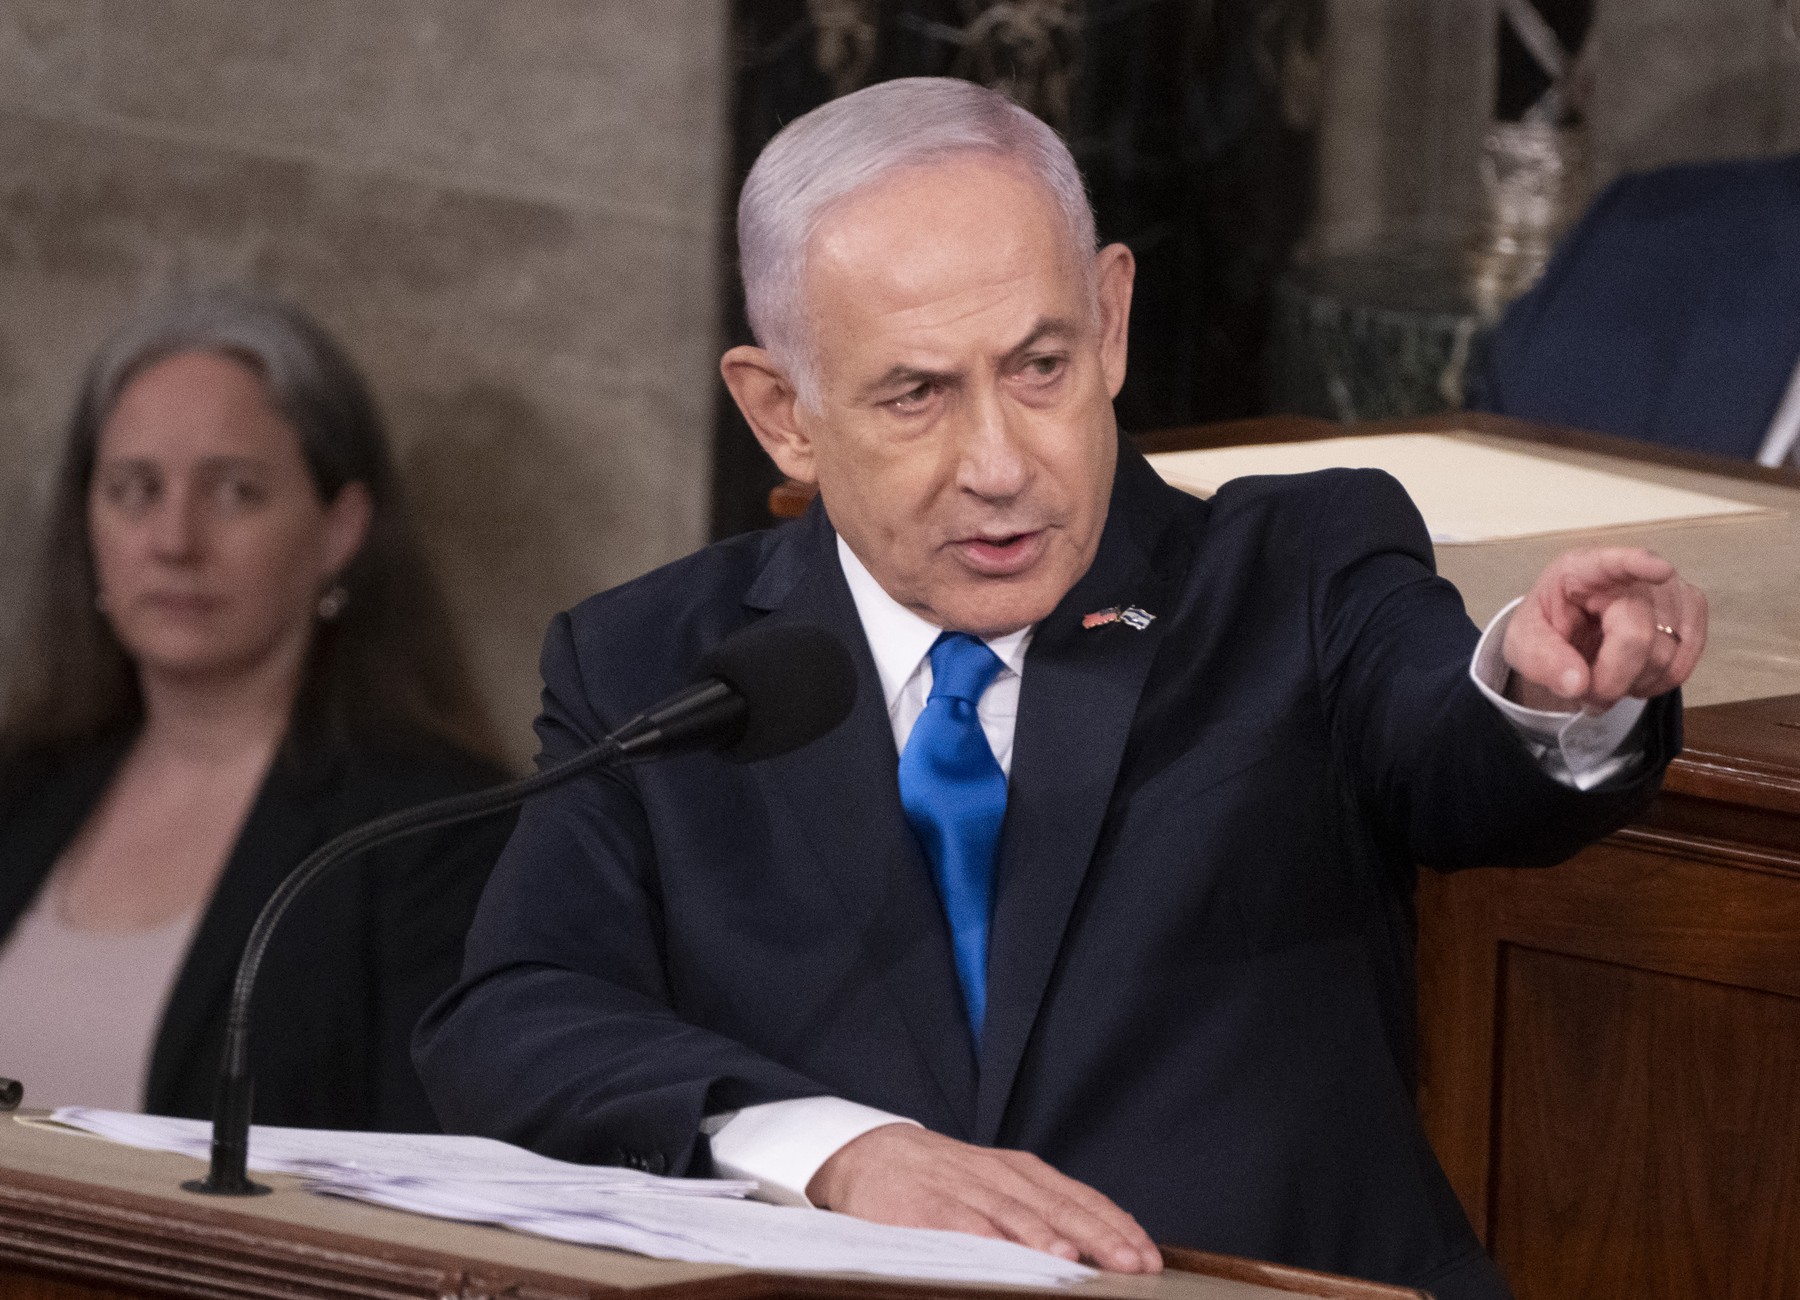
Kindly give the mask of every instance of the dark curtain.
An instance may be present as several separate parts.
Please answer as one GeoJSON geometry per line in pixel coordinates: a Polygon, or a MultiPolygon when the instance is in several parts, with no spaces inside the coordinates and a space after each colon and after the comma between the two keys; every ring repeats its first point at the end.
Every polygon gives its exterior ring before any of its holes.
{"type": "MultiPolygon", "coordinates": [[[[732,170],[721,254],[726,268],[723,347],[750,340],[737,279],[733,221],[737,188],[763,145],[785,123],[839,93],[880,80],[907,75],[956,75],[999,86],[1062,131],[1090,186],[1102,240],[1126,242],[1138,259],[1129,378],[1116,406],[1125,428],[1141,430],[1262,413],[1268,297],[1312,211],[1320,0],[1110,0],[986,3],[969,0],[915,0],[876,4],[851,0],[737,0],[733,12],[732,170]]],[[[768,524],[767,493],[779,479],[721,385],[714,460],[714,535],[723,536],[768,524]]]]}

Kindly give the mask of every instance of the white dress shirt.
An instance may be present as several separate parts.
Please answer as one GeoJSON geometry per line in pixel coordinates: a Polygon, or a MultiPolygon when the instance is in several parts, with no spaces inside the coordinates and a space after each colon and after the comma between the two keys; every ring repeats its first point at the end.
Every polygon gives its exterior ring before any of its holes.
{"type": "MultiPolygon", "coordinates": [[[[890,597],[840,537],[837,542],[839,558],[876,665],[898,753],[903,751],[928,698],[933,678],[929,652],[943,631],[890,597]]],[[[1009,774],[1025,656],[1035,629],[1030,627],[985,642],[1003,664],[978,702],[977,710],[986,738],[1003,773],[1009,774]]]]}
{"type": "MultiPolygon", "coordinates": [[[[875,1127],[915,1121],[828,1096],[767,1103],[712,1116],[703,1124],[719,1176],[757,1181],[759,1198],[783,1204],[808,1205],[805,1189],[818,1169],[841,1148],[875,1127]]],[[[1644,710],[1646,701],[1628,698],[1600,716],[1530,710],[1502,697],[1508,673],[1501,651],[1505,630],[1518,599],[1493,618],[1479,641],[1469,669],[1472,680],[1515,729],[1547,774],[1563,784],[1585,791],[1626,770],[1642,753],[1625,745],[1644,710]]],[[[840,536],[837,550],[880,680],[898,752],[903,750],[929,695],[932,672],[928,652],[942,631],[890,597],[840,536]]],[[[1004,665],[978,703],[978,717],[999,765],[1009,776],[1022,675],[1032,627],[986,641],[1004,665]]]]}

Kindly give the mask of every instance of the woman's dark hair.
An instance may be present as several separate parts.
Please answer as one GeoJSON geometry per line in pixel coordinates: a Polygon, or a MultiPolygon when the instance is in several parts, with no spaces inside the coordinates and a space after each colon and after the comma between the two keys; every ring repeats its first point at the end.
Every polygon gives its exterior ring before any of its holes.
{"type": "Polygon", "coordinates": [[[380,417],[361,374],[324,330],[294,305],[269,295],[233,287],[211,287],[166,295],[120,326],[88,365],[68,428],[44,537],[35,601],[0,727],[0,756],[67,752],[136,728],[144,707],[134,665],[98,608],[95,567],[88,525],[88,498],[100,433],[127,384],[150,366],[181,353],[211,352],[239,360],[260,376],[273,404],[297,432],[303,457],[321,502],[330,504],[348,483],[363,483],[374,504],[368,536],[361,550],[337,578],[349,595],[337,619],[319,620],[288,733],[292,744],[337,743],[353,737],[400,742],[430,737],[492,759],[499,751],[459,652],[447,608],[409,525],[380,417]]]}

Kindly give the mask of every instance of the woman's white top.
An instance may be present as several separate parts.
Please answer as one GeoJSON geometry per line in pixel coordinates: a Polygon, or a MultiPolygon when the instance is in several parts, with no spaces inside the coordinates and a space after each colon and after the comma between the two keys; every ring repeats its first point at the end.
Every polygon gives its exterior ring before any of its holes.
{"type": "Polygon", "coordinates": [[[0,1075],[21,1080],[27,1106],[83,1105],[129,1111],[141,1111],[151,1056],[167,999],[189,948],[200,914],[200,908],[151,929],[129,932],[99,932],[73,928],[60,917],[53,886],[45,886],[0,948],[0,1075]]]}

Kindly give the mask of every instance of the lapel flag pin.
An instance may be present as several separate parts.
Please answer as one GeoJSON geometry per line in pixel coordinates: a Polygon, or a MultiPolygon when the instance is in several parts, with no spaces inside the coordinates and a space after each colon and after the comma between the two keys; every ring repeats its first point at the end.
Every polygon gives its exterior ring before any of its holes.
{"type": "Polygon", "coordinates": [[[1145,629],[1158,617],[1134,605],[1122,607],[1113,606],[1087,614],[1082,619],[1082,628],[1088,630],[1112,624],[1122,624],[1138,631],[1145,629]]]}

